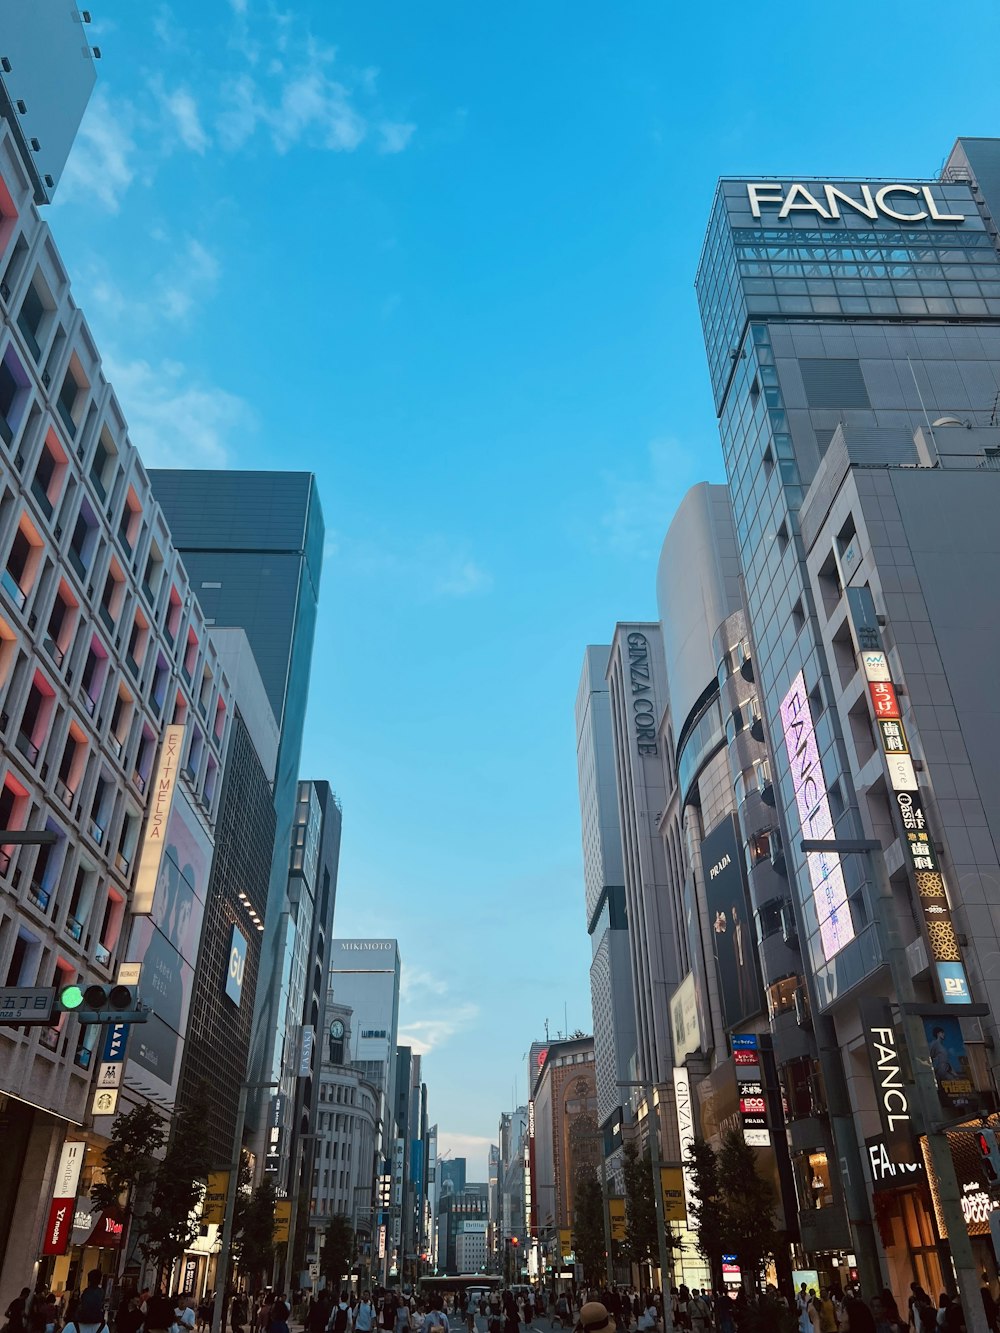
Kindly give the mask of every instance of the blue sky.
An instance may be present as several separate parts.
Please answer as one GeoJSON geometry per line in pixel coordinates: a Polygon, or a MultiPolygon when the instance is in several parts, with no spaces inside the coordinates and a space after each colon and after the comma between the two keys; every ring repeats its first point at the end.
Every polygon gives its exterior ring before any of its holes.
{"type": "Polygon", "coordinates": [[[432,1121],[480,1179],[500,1110],[525,1097],[525,1050],[545,1026],[590,1029],[587,939],[583,913],[573,707],[584,644],[607,641],[616,619],[653,616],[655,556],[677,501],[694,480],[723,478],[692,284],[716,176],[779,173],[904,177],[935,173],[957,135],[1000,133],[995,77],[1000,22],[995,4],[971,0],[945,14],[941,4],[710,6],[551,0],[494,5],[455,0],[272,3],[268,0],[94,0],[92,39],[101,46],[100,81],[50,220],[144,458],[151,465],[311,468],[318,474],[328,533],[303,775],[327,778],[343,797],[345,830],[336,931],[398,936],[405,966],[401,1029],[425,1056],[432,1121]]]}

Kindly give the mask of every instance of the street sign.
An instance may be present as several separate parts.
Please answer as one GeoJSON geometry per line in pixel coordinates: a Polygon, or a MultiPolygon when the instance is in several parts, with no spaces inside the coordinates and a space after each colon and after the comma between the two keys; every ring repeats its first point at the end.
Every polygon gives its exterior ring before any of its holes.
{"type": "Polygon", "coordinates": [[[124,1061],[128,1035],[128,1025],[123,1023],[117,1023],[109,1026],[106,1032],[102,1057],[104,1063],[120,1063],[124,1061]]]}
{"type": "Polygon", "coordinates": [[[0,1025],[37,1025],[52,1026],[52,1012],[56,994],[55,988],[19,987],[2,987],[0,991],[0,1025]]]}
{"type": "Polygon", "coordinates": [[[138,986],[140,980],[142,963],[138,962],[122,962],[119,967],[117,978],[117,984],[129,986],[138,986]]]}
{"type": "Polygon", "coordinates": [[[104,1062],[99,1067],[96,1082],[96,1087],[105,1089],[112,1088],[117,1088],[121,1087],[122,1075],[124,1066],[122,1062],[104,1062]]]}
{"type": "Polygon", "coordinates": [[[102,1116],[114,1115],[117,1109],[119,1089],[103,1089],[98,1087],[95,1092],[91,1109],[91,1115],[102,1116]]]}

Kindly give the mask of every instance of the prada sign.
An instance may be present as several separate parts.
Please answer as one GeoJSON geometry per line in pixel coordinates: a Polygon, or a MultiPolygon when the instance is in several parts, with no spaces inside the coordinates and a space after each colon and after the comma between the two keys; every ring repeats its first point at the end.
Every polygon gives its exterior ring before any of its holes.
{"type": "Polygon", "coordinates": [[[901,183],[874,186],[860,183],[853,185],[850,193],[839,186],[810,182],[809,187],[801,183],[793,183],[787,186],[774,182],[748,183],[746,187],[752,214],[756,218],[762,218],[762,207],[776,211],[777,219],[784,219],[794,212],[809,212],[824,220],[840,220],[846,211],[855,212],[874,221],[881,215],[896,221],[906,223],[929,220],[944,223],[962,223],[965,215],[942,212],[929,185],[920,186],[901,183]]]}

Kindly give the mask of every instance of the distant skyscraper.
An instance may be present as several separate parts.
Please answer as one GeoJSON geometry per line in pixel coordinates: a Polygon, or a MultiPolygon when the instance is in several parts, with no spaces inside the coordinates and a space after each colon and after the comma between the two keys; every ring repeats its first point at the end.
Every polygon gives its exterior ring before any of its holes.
{"type": "Polygon", "coordinates": [[[467,1162],[464,1157],[453,1157],[440,1162],[439,1167],[440,1193],[452,1192],[458,1194],[462,1193],[466,1187],[466,1178],[467,1162]]]}
{"type": "Polygon", "coordinates": [[[576,703],[577,755],[583,845],[586,921],[592,944],[591,989],[599,1124],[605,1125],[628,1099],[621,1086],[634,1076],[633,1065],[636,1053],[636,1025],[629,942],[620,816],[617,795],[609,688],[606,679],[611,647],[587,647],[576,703]]]}
{"type": "Polygon", "coordinates": [[[353,1011],[351,1060],[379,1090],[384,1100],[379,1112],[382,1125],[381,1155],[391,1164],[394,1154],[396,1059],[399,1008],[400,959],[397,941],[393,939],[335,939],[330,950],[329,1002],[350,1007],[353,1011]]]}
{"type": "MultiPolygon", "coordinates": [[[[156,470],[150,472],[152,488],[176,534],[175,540],[209,623],[245,628],[280,732],[274,791],[276,826],[251,1051],[250,1078],[254,1083],[280,1082],[284,1031],[282,979],[291,967],[295,930],[289,931],[288,864],[321,572],[324,526],[312,473],[156,470]]],[[[248,1124],[255,1128],[257,1149],[262,1150],[264,1095],[257,1092],[248,1103],[248,1124]]]]}

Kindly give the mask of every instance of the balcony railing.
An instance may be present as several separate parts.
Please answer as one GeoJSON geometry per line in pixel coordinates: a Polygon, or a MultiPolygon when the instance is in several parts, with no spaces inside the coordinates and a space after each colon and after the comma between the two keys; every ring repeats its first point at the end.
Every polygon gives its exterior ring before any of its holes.
{"type": "Polygon", "coordinates": [[[91,819],[88,824],[88,829],[90,834],[98,845],[103,845],[106,829],[95,819],[91,819]]]}
{"type": "Polygon", "coordinates": [[[56,404],[56,410],[71,439],[75,439],[77,431],[77,425],[73,418],[72,413],[69,407],[62,398],[58,398],[56,404]]]}
{"type": "Polygon", "coordinates": [[[53,511],[53,505],[45,489],[37,477],[32,479],[30,489],[38,504],[47,518],[51,518],[53,511]]]}
{"type": "Polygon", "coordinates": [[[81,692],[82,701],[89,716],[94,716],[97,705],[97,700],[93,698],[86,687],[81,692]]]}
{"type": "Polygon", "coordinates": [[[115,623],[113,615],[109,608],[103,602],[99,608],[99,616],[109,633],[114,633],[115,623]]]}
{"type": "Polygon", "coordinates": [[[39,755],[39,749],[33,742],[30,737],[23,732],[19,731],[15,739],[15,746],[21,754],[33,764],[37,762],[39,755]]]}
{"type": "Polygon", "coordinates": [[[0,583],[19,609],[23,609],[27,595],[9,569],[5,568],[0,576],[0,583]]]}
{"type": "Polygon", "coordinates": [[[55,791],[57,796],[68,809],[72,809],[73,802],[75,797],[75,792],[69,788],[63,779],[57,779],[55,786],[55,791]]]}
{"type": "Polygon", "coordinates": [[[50,893],[45,887],[33,879],[30,883],[28,891],[28,897],[31,902],[43,912],[47,911],[50,899],[50,893]]]}
{"type": "Polygon", "coordinates": [[[43,645],[46,651],[54,661],[57,667],[61,666],[64,660],[64,652],[51,636],[47,635],[43,641],[43,645]]]}
{"type": "Polygon", "coordinates": [[[115,864],[117,869],[126,877],[130,868],[130,860],[120,849],[115,858],[115,864]]]}
{"type": "Polygon", "coordinates": [[[40,361],[41,351],[36,335],[36,330],[31,327],[22,310],[17,319],[17,325],[32,357],[36,364],[40,361]]]}
{"type": "Polygon", "coordinates": [[[146,790],[146,780],[137,769],[132,774],[132,781],[139,791],[144,794],[146,790]]]}

